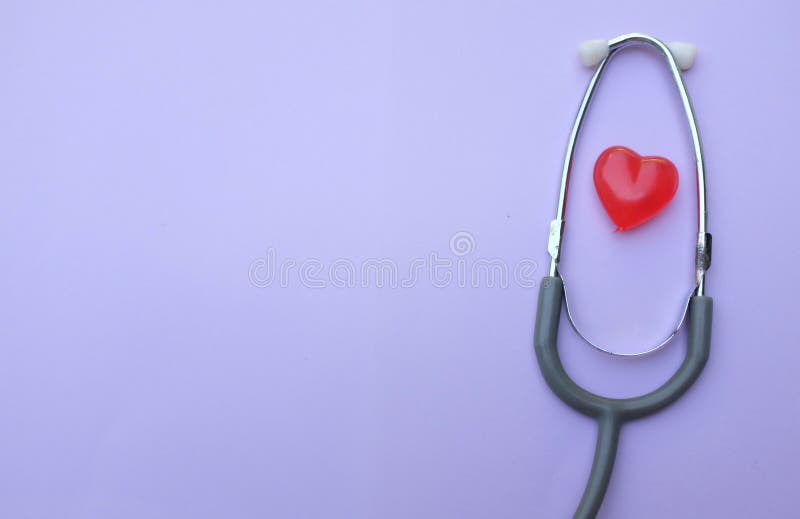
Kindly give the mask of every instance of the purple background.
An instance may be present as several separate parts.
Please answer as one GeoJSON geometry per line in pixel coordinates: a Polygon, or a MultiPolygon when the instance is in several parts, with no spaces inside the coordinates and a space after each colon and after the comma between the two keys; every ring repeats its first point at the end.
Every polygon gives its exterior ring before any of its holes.
{"type": "MultiPolygon", "coordinates": [[[[582,491],[596,438],[594,424],[558,402],[541,380],[531,349],[537,288],[436,287],[424,279],[411,288],[306,288],[294,277],[287,286],[255,287],[248,278],[250,266],[273,247],[279,260],[390,258],[402,266],[435,250],[447,257],[451,235],[469,231],[477,247],[467,258],[535,259],[537,279],[547,271],[546,232],[554,213],[564,143],[590,72],[580,67],[575,50],[579,41],[636,31],[699,44],[697,66],[686,75],[706,149],[710,220],[716,250],[707,290],[715,299],[713,351],[706,371],[691,392],[662,414],[627,426],[601,518],[796,517],[797,463],[800,456],[797,197],[796,144],[798,65],[797,8],[793,2],[448,2],[98,2],[5,2],[0,9],[0,219],[2,314],[0,336],[0,516],[38,518],[478,518],[569,517],[582,491]]],[[[612,63],[591,111],[575,164],[563,267],[581,324],[597,339],[631,351],[667,332],[691,283],[695,218],[692,155],[676,94],[657,55],[631,50],[612,63]],[[596,154],[614,143],[673,159],[681,174],[681,188],[666,212],[637,231],[617,235],[597,200],[589,177],[596,154]]],[[[639,394],[667,380],[682,358],[683,342],[644,360],[613,360],[592,351],[563,326],[561,349],[568,371],[586,387],[615,396],[639,394]]]]}

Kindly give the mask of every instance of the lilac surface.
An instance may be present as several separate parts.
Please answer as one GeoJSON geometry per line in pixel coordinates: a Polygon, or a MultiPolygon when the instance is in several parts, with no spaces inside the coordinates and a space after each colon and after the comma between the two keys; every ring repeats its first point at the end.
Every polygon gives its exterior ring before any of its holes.
{"type": "MultiPolygon", "coordinates": [[[[797,204],[796,140],[797,8],[793,2],[676,2],[6,2],[0,10],[0,133],[0,218],[2,318],[0,329],[0,517],[61,518],[248,518],[569,517],[582,491],[595,443],[593,422],[567,409],[543,384],[531,350],[536,288],[438,287],[422,280],[411,288],[307,288],[298,282],[258,289],[248,277],[252,265],[272,247],[279,259],[389,258],[403,265],[434,250],[446,255],[455,232],[469,231],[477,247],[470,257],[535,260],[545,275],[547,226],[553,216],[565,139],[590,72],[580,67],[574,52],[578,41],[636,31],[699,44],[697,67],[685,75],[707,151],[710,220],[716,250],[707,293],[716,299],[712,357],[698,384],[675,406],[626,428],[601,518],[795,517],[797,461],[800,455],[797,204]]],[[[630,351],[667,332],[691,283],[694,202],[693,159],[678,101],[661,62],[652,53],[631,51],[611,64],[591,112],[575,164],[563,269],[582,325],[597,339],[630,351]],[[673,159],[682,175],[678,195],[663,215],[637,231],[615,235],[594,194],[589,175],[596,154],[615,143],[673,159]]],[[[681,361],[683,342],[645,360],[612,360],[588,349],[564,325],[561,348],[568,371],[587,388],[617,396],[639,394],[665,381],[681,361]]]]}

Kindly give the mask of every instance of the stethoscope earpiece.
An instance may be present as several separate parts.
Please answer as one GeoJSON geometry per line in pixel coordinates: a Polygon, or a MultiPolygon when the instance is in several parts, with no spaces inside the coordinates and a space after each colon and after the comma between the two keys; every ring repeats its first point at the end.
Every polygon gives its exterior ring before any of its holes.
{"type": "MultiPolygon", "coordinates": [[[[608,40],[595,39],[582,42],[579,46],[579,55],[581,63],[585,66],[590,67],[594,67],[608,57],[610,49],[608,40]]],[[[690,69],[693,65],[697,55],[697,48],[695,44],[684,42],[672,42],[666,44],[674,59],[679,68],[684,71],[690,69]]]]}
{"type": "Polygon", "coordinates": [[[667,45],[680,69],[685,71],[689,69],[693,66],[697,53],[697,46],[691,43],[683,42],[672,42],[667,44],[667,45]]]}
{"type": "Polygon", "coordinates": [[[581,63],[585,66],[589,67],[593,67],[597,65],[607,57],[609,53],[609,48],[608,41],[596,39],[597,40],[589,40],[582,42],[579,46],[579,55],[581,63]]]}

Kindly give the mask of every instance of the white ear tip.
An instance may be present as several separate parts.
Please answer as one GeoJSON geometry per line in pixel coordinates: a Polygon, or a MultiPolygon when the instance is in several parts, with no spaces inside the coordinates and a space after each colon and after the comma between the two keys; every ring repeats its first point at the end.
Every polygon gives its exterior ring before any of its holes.
{"type": "Polygon", "coordinates": [[[609,50],[608,42],[605,40],[590,40],[582,42],[579,46],[579,52],[581,63],[585,66],[590,67],[598,64],[609,55],[609,50]]]}
{"type": "Polygon", "coordinates": [[[668,46],[674,57],[676,62],[681,70],[687,70],[693,66],[697,53],[697,48],[694,44],[683,42],[670,42],[668,46]]]}

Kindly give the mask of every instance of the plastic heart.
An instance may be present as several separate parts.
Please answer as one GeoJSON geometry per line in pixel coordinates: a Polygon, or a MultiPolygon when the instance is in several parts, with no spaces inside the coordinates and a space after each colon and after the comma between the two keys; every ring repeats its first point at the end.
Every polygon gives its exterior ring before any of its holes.
{"type": "Polygon", "coordinates": [[[678,185],[678,173],[674,164],[665,158],[653,156],[641,156],[631,149],[621,146],[613,146],[602,152],[595,163],[594,172],[595,187],[602,204],[619,231],[625,231],[644,223],[660,212],[674,198],[678,185]]]}

